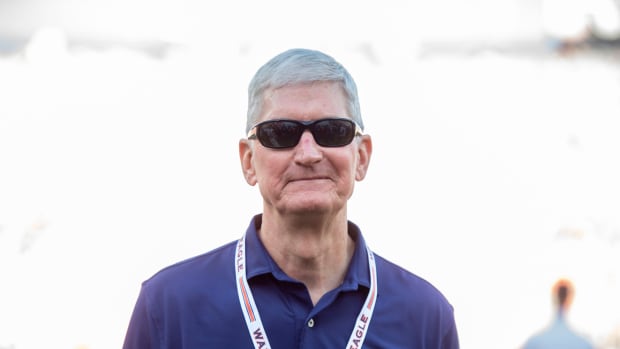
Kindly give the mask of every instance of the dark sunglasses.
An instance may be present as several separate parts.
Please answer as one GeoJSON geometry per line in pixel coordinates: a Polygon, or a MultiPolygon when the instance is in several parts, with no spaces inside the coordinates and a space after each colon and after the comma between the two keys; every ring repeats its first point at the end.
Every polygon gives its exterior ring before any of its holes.
{"type": "Polygon", "coordinates": [[[252,128],[248,134],[248,139],[258,139],[261,144],[268,148],[281,149],[295,147],[298,143],[305,130],[310,130],[317,144],[324,147],[339,147],[347,145],[351,143],[355,136],[361,135],[361,130],[357,124],[352,120],[347,118],[326,118],[310,121],[302,121],[286,119],[281,119],[269,120],[259,123],[252,128]]]}

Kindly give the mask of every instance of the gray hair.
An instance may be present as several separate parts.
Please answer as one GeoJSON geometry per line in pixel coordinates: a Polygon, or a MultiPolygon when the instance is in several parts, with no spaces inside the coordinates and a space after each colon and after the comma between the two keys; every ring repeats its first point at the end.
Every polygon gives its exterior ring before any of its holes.
{"type": "Polygon", "coordinates": [[[246,127],[246,133],[257,123],[262,109],[264,93],[268,90],[292,85],[315,82],[331,81],[340,83],[348,100],[348,111],[351,117],[363,131],[363,126],[357,89],[354,79],[344,67],[332,57],[316,50],[300,49],[291,49],[277,55],[266,63],[257,71],[249,85],[248,92],[248,105],[246,127]]]}

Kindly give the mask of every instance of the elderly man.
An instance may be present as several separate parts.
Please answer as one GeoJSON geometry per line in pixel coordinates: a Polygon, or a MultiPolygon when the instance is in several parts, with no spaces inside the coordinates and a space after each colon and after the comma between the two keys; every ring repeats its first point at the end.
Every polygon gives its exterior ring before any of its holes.
{"type": "Polygon", "coordinates": [[[277,55],[258,70],[249,86],[247,125],[248,137],[239,141],[239,154],[243,175],[249,185],[257,185],[263,200],[263,212],[255,216],[239,240],[166,268],[144,282],[130,322],[124,345],[124,349],[167,348],[386,348],[455,349],[459,347],[452,307],[440,292],[428,282],[375,254],[366,246],[360,229],[347,219],[347,203],[353,194],[355,182],[363,180],[368,170],[372,152],[371,137],[362,132],[363,126],[355,82],[345,68],[331,57],[321,52],[303,49],[292,49],[277,55]]]}

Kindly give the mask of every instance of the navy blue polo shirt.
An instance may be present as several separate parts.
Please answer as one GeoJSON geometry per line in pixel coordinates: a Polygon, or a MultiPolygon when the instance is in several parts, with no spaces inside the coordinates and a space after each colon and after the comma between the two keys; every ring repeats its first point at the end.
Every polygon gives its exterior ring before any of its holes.
{"type": "MultiPolygon", "coordinates": [[[[171,349],[204,348],[254,349],[239,302],[235,280],[235,241],[211,251],[165,268],[143,283],[130,321],[123,349],[167,348],[171,349]]],[[[256,233],[261,221],[261,215],[256,215],[247,229],[246,238],[247,277],[272,348],[277,349],[316,348],[344,348],[352,332],[358,314],[367,296],[370,283],[366,246],[360,230],[355,224],[349,223],[349,233],[356,243],[356,249],[344,281],[341,286],[324,295],[314,306],[305,285],[287,276],[270,257],[256,233]]],[[[441,293],[427,281],[375,254],[378,292],[374,313],[362,348],[455,349],[459,347],[452,307],[441,293]]]]}

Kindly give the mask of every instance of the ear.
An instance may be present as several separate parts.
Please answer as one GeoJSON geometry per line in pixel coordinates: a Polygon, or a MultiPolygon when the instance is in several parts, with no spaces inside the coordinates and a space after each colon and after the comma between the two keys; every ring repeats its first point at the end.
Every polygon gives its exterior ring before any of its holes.
{"type": "Polygon", "coordinates": [[[358,161],[356,171],[355,178],[358,182],[364,179],[368,170],[369,165],[372,152],[372,141],[370,135],[362,135],[358,145],[357,153],[358,157],[358,161]]]}
{"type": "Polygon", "coordinates": [[[257,182],[255,170],[253,164],[253,151],[252,144],[250,144],[250,140],[244,139],[239,140],[239,155],[243,174],[246,181],[249,185],[254,186],[257,182]]]}

